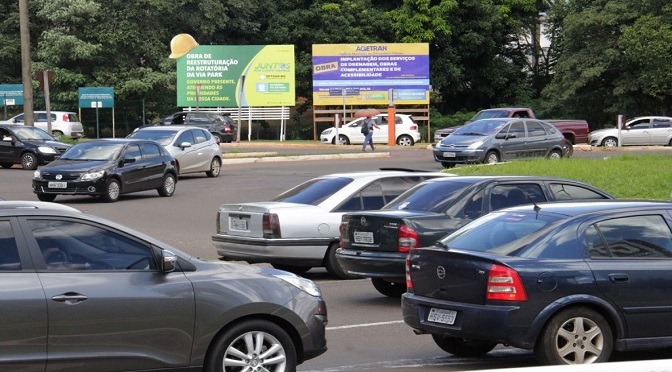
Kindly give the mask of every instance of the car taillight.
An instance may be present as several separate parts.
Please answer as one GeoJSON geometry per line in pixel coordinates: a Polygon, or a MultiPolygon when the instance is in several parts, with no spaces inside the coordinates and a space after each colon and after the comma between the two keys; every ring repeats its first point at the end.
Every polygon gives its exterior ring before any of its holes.
{"type": "Polygon", "coordinates": [[[504,266],[493,264],[490,268],[488,276],[487,291],[486,296],[487,300],[514,301],[527,301],[527,296],[521,280],[518,274],[515,270],[504,266]]]}
{"type": "Polygon", "coordinates": [[[262,222],[263,226],[263,237],[268,239],[279,238],[281,237],[279,220],[277,214],[271,213],[264,213],[262,222]]]}
{"type": "Polygon", "coordinates": [[[419,248],[420,244],[419,237],[416,231],[406,225],[402,225],[398,232],[398,246],[397,250],[401,253],[408,253],[411,248],[419,248]]]}
{"type": "Polygon", "coordinates": [[[69,115],[67,114],[63,114],[63,116],[62,121],[67,122],[69,122],[69,115]]]}
{"type": "Polygon", "coordinates": [[[410,255],[409,253],[406,257],[405,264],[405,278],[407,290],[408,292],[412,292],[413,288],[413,283],[411,278],[410,269],[410,255]]]}
{"type": "Polygon", "coordinates": [[[347,222],[342,222],[339,226],[339,231],[340,235],[339,238],[339,247],[343,248],[349,241],[349,239],[347,235],[346,228],[347,222]]]}
{"type": "Polygon", "coordinates": [[[411,125],[410,129],[413,130],[417,130],[418,128],[418,126],[416,125],[411,125]]]}

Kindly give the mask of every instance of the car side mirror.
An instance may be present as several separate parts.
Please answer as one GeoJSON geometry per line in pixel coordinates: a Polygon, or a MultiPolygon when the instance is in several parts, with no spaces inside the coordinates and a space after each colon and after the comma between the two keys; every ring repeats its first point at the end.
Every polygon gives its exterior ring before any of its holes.
{"type": "Polygon", "coordinates": [[[192,146],[192,143],[188,142],[183,142],[179,144],[179,147],[182,149],[184,149],[192,146]]]}
{"type": "Polygon", "coordinates": [[[161,257],[161,271],[165,273],[167,273],[175,271],[177,261],[177,257],[173,252],[166,250],[162,250],[161,257]]]}
{"type": "Polygon", "coordinates": [[[506,139],[511,138],[511,136],[506,134],[507,133],[499,133],[497,134],[496,134],[495,138],[498,139],[506,139]]]}
{"type": "Polygon", "coordinates": [[[137,160],[133,157],[124,157],[124,158],[121,165],[128,163],[135,163],[136,161],[137,160]]]}
{"type": "Polygon", "coordinates": [[[7,142],[12,142],[12,137],[8,136],[3,136],[2,141],[7,142]]]}

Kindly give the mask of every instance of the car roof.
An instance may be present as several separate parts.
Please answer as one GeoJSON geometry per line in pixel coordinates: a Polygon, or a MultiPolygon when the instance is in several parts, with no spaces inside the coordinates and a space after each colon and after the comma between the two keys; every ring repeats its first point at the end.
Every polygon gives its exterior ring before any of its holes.
{"type": "Polygon", "coordinates": [[[193,126],[177,125],[165,125],[163,126],[150,126],[139,128],[138,131],[157,131],[168,130],[179,131],[191,129],[199,129],[203,130],[203,128],[193,126]]]}
{"type": "MultiPolygon", "coordinates": [[[[587,201],[569,201],[541,203],[535,204],[539,211],[547,213],[552,213],[570,216],[609,211],[609,213],[649,210],[672,209],[672,202],[648,200],[634,200],[615,199],[611,200],[604,200],[585,202],[587,201]]],[[[510,207],[499,211],[533,211],[534,206],[530,205],[510,207]]]]}
{"type": "Polygon", "coordinates": [[[389,169],[381,168],[383,169],[368,171],[359,171],[336,173],[315,177],[312,179],[327,178],[331,178],[344,177],[356,179],[367,178],[373,179],[382,177],[391,176],[428,175],[437,176],[452,176],[452,175],[438,171],[419,171],[413,170],[389,169]]]}
{"type": "Polygon", "coordinates": [[[18,211],[33,210],[38,210],[65,212],[64,211],[70,212],[81,213],[80,211],[72,207],[56,203],[49,202],[33,201],[8,201],[0,199],[0,213],[4,215],[6,211],[10,211],[14,210],[18,211]]]}
{"type": "Polygon", "coordinates": [[[478,175],[474,176],[455,176],[448,179],[441,178],[424,181],[424,183],[437,182],[451,182],[460,181],[468,183],[476,183],[486,181],[496,181],[500,180],[515,181],[534,181],[538,180],[549,181],[559,181],[577,183],[585,184],[584,182],[568,179],[555,177],[539,176],[517,175],[483,175],[481,176],[478,175]]]}
{"type": "Polygon", "coordinates": [[[104,138],[100,139],[96,139],[88,141],[82,142],[79,143],[87,143],[102,142],[123,143],[123,144],[127,143],[144,142],[155,142],[155,141],[143,139],[129,138],[104,138]]]}

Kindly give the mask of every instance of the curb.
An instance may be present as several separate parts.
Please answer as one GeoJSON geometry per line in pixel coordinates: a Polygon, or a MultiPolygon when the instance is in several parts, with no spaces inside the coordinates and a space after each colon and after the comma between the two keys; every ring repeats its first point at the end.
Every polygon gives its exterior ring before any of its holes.
{"type": "Polygon", "coordinates": [[[223,158],[223,164],[243,164],[267,162],[305,161],[311,161],[329,159],[347,159],[370,158],[378,158],[389,157],[389,152],[368,152],[370,153],[354,154],[349,153],[347,154],[336,154],[314,155],[284,156],[255,157],[239,158],[223,158]]]}

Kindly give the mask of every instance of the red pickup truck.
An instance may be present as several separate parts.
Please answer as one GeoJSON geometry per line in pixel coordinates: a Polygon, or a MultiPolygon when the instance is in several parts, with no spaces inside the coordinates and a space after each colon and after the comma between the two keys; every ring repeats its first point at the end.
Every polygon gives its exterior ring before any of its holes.
{"type": "MultiPolygon", "coordinates": [[[[588,138],[589,128],[588,123],[584,120],[543,120],[553,125],[561,131],[566,139],[573,144],[582,143],[586,143],[588,138]]],[[[507,118],[511,117],[532,118],[537,118],[531,108],[523,107],[505,107],[503,108],[494,108],[479,111],[475,116],[470,119],[467,123],[480,119],[493,118],[507,118]]],[[[452,127],[440,129],[435,132],[434,138],[435,144],[462,126],[454,126],[452,127]]]]}

